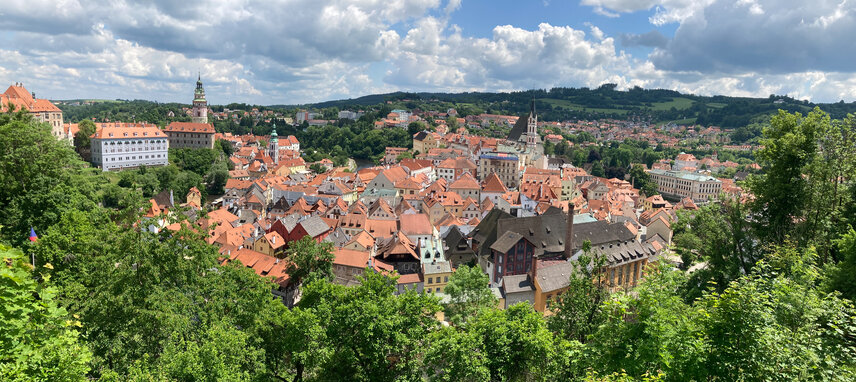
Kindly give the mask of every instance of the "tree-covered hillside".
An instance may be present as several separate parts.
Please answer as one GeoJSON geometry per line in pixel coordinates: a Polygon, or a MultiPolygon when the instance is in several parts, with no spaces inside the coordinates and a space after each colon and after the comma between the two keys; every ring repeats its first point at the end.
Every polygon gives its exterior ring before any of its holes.
{"type": "MultiPolygon", "coordinates": [[[[403,92],[369,95],[353,99],[329,101],[302,105],[280,105],[262,106],[239,103],[211,106],[216,113],[224,109],[249,111],[256,107],[259,111],[272,110],[291,116],[296,109],[308,109],[320,112],[323,119],[335,119],[338,110],[371,110],[404,108],[410,110],[435,110],[444,112],[453,107],[462,116],[485,113],[491,114],[522,115],[528,112],[531,100],[535,99],[539,117],[544,121],[589,120],[608,118],[644,121],[654,123],[696,124],[735,128],[766,120],[780,109],[789,112],[807,113],[817,106],[835,118],[842,118],[849,113],[856,113],[856,103],[839,103],[817,104],[784,96],[772,95],[766,98],[731,97],[727,96],[698,96],[670,90],[633,88],[626,91],[617,90],[614,84],[606,84],[596,88],[554,88],[502,93],[480,92],[452,93],[411,93],[403,92]]],[[[89,105],[59,105],[65,114],[66,121],[74,122],[93,117],[100,121],[107,119],[122,121],[148,121],[161,125],[174,120],[179,121],[190,120],[181,111],[182,103],[161,104],[154,102],[136,100],[132,101],[102,102],[89,105]],[[167,118],[168,111],[174,111],[175,117],[167,118]]],[[[248,132],[254,121],[241,119],[239,124],[222,120],[223,125],[233,124],[227,131],[248,132]]]]}

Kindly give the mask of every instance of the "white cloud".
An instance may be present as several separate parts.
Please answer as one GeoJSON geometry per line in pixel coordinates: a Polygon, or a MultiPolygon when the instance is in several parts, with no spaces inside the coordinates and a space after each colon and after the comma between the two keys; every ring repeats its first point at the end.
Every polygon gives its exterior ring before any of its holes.
{"type": "Polygon", "coordinates": [[[680,24],[671,40],[655,30],[646,33],[611,36],[594,24],[586,23],[583,29],[544,23],[528,30],[515,25],[496,25],[487,37],[472,37],[466,26],[450,25],[451,14],[462,6],[462,0],[246,0],[148,1],[8,0],[0,8],[0,82],[25,81],[32,90],[51,98],[138,98],[188,102],[198,70],[202,73],[211,102],[302,103],[399,90],[473,91],[512,90],[558,86],[597,86],[608,81],[625,88],[636,86],[669,88],[693,93],[762,96],[777,93],[828,101],[856,99],[852,62],[856,59],[856,14],[851,0],[598,0],[581,0],[595,12],[615,18],[630,12],[648,11],[652,25],[680,24]],[[634,57],[614,46],[618,36],[622,47],[656,47],[650,57],[634,57]]]}
{"type": "Polygon", "coordinates": [[[593,7],[594,12],[609,17],[618,17],[622,13],[627,13],[655,9],[655,14],[648,19],[655,25],[662,25],[675,22],[679,23],[691,17],[716,0],[582,0],[580,4],[593,7]]]}

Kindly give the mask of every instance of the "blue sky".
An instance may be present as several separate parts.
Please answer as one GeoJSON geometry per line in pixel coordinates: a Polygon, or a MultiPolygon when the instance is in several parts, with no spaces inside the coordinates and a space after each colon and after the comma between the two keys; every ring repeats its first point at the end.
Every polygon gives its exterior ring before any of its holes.
{"type": "Polygon", "coordinates": [[[777,93],[820,102],[856,101],[856,38],[856,0],[524,0],[241,0],[151,1],[7,0],[0,9],[0,84],[20,82],[41,97],[56,99],[85,98],[116,98],[190,102],[197,72],[201,71],[211,103],[247,102],[261,104],[305,103],[395,91],[504,91],[558,86],[595,87],[610,81],[623,89],[635,86],[672,89],[703,95],[766,96],[777,93]]]}

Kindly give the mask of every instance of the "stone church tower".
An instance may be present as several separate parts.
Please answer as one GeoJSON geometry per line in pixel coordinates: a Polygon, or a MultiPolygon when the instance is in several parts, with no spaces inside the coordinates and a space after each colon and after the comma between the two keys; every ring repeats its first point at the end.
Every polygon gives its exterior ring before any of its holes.
{"type": "Polygon", "coordinates": [[[207,101],[205,97],[205,93],[201,79],[201,75],[199,75],[194,94],[193,106],[192,111],[192,122],[197,123],[208,123],[207,110],[207,101]]]}
{"type": "Polygon", "coordinates": [[[534,150],[538,143],[540,138],[537,132],[537,116],[535,112],[535,101],[534,98],[531,102],[531,108],[530,113],[528,117],[527,124],[526,141],[527,149],[534,150]]]}

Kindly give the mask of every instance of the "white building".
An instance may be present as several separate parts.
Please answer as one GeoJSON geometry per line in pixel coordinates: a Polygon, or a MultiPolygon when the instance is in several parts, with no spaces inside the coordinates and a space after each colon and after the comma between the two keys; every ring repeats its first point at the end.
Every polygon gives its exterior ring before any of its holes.
{"type": "Polygon", "coordinates": [[[101,125],[91,137],[91,151],[92,163],[104,171],[114,171],[126,168],[134,168],[142,166],[159,166],[168,164],[168,152],[169,146],[167,135],[154,124],[132,123],[106,123],[101,125]]]}
{"type": "Polygon", "coordinates": [[[355,120],[360,118],[363,114],[362,112],[358,112],[347,110],[342,110],[344,111],[339,111],[338,115],[338,119],[348,119],[355,120]]]}
{"type": "Polygon", "coordinates": [[[679,171],[659,170],[655,169],[648,172],[650,177],[657,185],[657,191],[665,196],[680,199],[688,197],[698,204],[703,204],[717,198],[722,188],[722,182],[716,178],[706,175],[679,171]]]}

